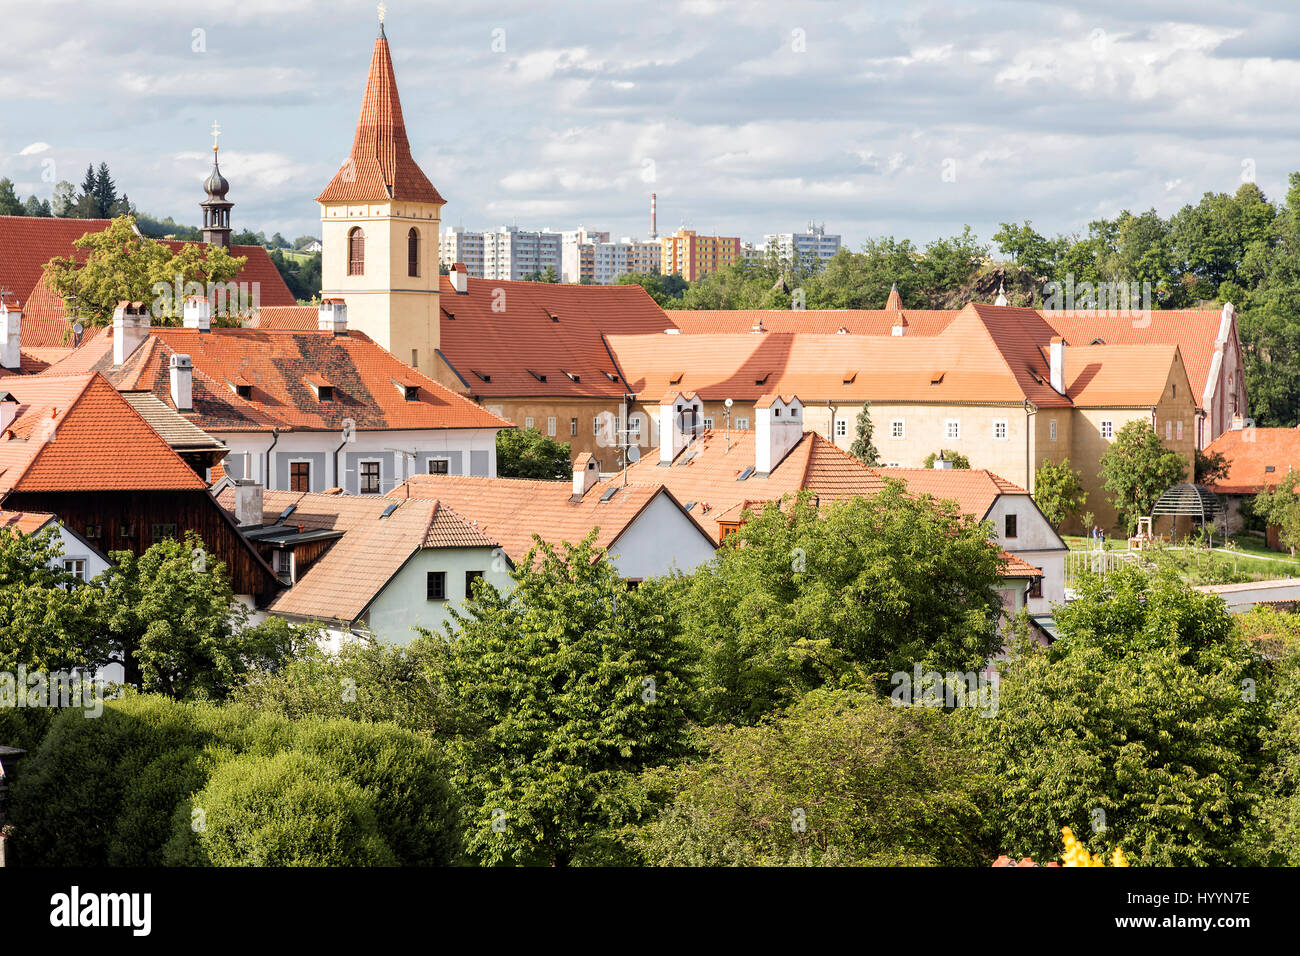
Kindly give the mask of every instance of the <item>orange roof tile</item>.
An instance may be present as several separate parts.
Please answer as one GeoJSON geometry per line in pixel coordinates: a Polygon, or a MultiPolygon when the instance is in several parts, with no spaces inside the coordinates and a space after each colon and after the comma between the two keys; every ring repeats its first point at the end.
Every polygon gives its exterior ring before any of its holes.
{"type": "Polygon", "coordinates": [[[521,281],[501,281],[469,278],[466,294],[456,294],[447,275],[441,281],[440,351],[473,395],[487,397],[548,395],[618,397],[626,391],[613,362],[602,339],[602,332],[660,333],[671,324],[654,300],[638,285],[587,286],[521,281]],[[530,372],[546,376],[544,383],[530,372]]]}
{"type": "MultiPolygon", "coordinates": [[[[74,247],[74,241],[87,234],[105,231],[111,220],[95,220],[0,216],[0,288],[13,292],[23,303],[22,343],[24,348],[56,348],[70,345],[69,323],[66,318],[64,304],[43,279],[44,266],[54,257],[73,257],[84,260],[85,252],[74,247]]],[[[273,307],[293,306],[296,301],[265,249],[260,246],[232,246],[228,251],[234,257],[246,257],[248,261],[234,281],[257,288],[261,304],[273,307]]],[[[191,243],[159,240],[174,252],[191,243]]]]}
{"type": "Polygon", "coordinates": [[[1180,360],[1178,345],[1151,344],[1145,345],[1068,346],[1064,352],[1064,378],[1067,392],[1078,407],[1092,407],[1156,405],[1161,401],[1172,363],[1180,360]]]}
{"type": "Polygon", "coordinates": [[[816,334],[838,334],[842,328],[845,334],[887,336],[902,317],[910,335],[930,336],[940,333],[958,314],[957,310],[847,310],[670,310],[666,314],[672,325],[685,334],[721,334],[752,333],[753,327],[760,324],[769,333],[806,332],[816,334]]]}
{"type": "Polygon", "coordinates": [[[100,370],[121,390],[150,390],[172,408],[167,367],[171,354],[189,354],[193,364],[193,411],[184,416],[206,431],[265,431],[273,427],[294,430],[335,430],[350,418],[359,429],[503,428],[509,423],[405,365],[359,331],[337,336],[330,332],[269,332],[258,329],[214,329],[208,333],[176,328],[156,328],[120,368],[112,366],[111,334],[100,337],[51,369],[48,375],[73,370],[100,370]],[[310,376],[333,386],[333,401],[321,401],[307,380],[310,376]],[[418,397],[409,400],[396,383],[416,383],[418,397]],[[251,384],[249,398],[238,397],[233,385],[251,384]]]}
{"type": "Polygon", "coordinates": [[[954,501],[960,510],[981,520],[985,518],[1000,495],[1029,495],[1027,490],[987,470],[973,469],[879,468],[878,472],[882,477],[895,478],[904,482],[911,493],[919,495],[929,495],[935,498],[954,501]]]}
{"type": "Polygon", "coordinates": [[[1264,489],[1276,486],[1289,471],[1300,470],[1300,428],[1254,428],[1224,431],[1205,450],[1206,454],[1221,453],[1228,462],[1229,470],[1224,479],[1212,486],[1213,490],[1221,494],[1238,494],[1253,495],[1264,489]]]}
{"type": "Polygon", "coordinates": [[[363,103],[350,156],[317,199],[321,203],[361,201],[386,202],[390,200],[441,204],[445,202],[412,157],[404,123],[389,46],[382,34],[375,42],[363,103]]]}
{"type": "MultiPolygon", "coordinates": [[[[480,532],[441,502],[416,498],[397,502],[397,507],[385,518],[383,513],[396,503],[390,498],[269,491],[263,491],[263,523],[272,526],[287,507],[295,507],[287,523],[308,530],[330,529],[344,532],[289,588],[279,593],[267,608],[277,613],[351,623],[361,618],[369,605],[414,553],[422,548],[496,547],[496,542],[480,532]]],[[[220,505],[233,515],[235,490],[227,487],[217,496],[220,505]]]]}
{"type": "Polygon", "coordinates": [[[49,513],[12,511],[0,509],[0,531],[14,531],[24,534],[34,534],[56,519],[55,515],[49,513]]]}
{"type": "Polygon", "coordinates": [[[94,373],[70,377],[24,376],[5,381],[6,389],[19,400],[18,416],[0,439],[0,492],[27,491],[170,490],[206,489],[206,485],[103,376],[94,373]]]}
{"type": "Polygon", "coordinates": [[[1017,556],[1006,551],[1002,551],[999,556],[1002,567],[1001,577],[1006,578],[1030,578],[1043,576],[1043,570],[1033,565],[1017,556]]]}
{"type": "Polygon", "coordinates": [[[439,475],[418,475],[389,493],[388,498],[420,497],[434,499],[451,508],[476,529],[496,540],[512,562],[519,563],[533,546],[534,533],[552,545],[579,542],[595,528],[599,529],[596,540],[597,548],[609,549],[643,510],[661,493],[674,497],[659,483],[620,485],[609,500],[601,500],[611,487],[596,485],[577,501],[573,501],[571,482],[439,475]]]}

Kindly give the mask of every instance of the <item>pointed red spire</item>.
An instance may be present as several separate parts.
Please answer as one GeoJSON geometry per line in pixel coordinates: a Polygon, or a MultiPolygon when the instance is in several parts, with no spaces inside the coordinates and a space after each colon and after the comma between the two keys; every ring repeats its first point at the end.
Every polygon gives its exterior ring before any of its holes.
{"type": "Polygon", "coordinates": [[[901,297],[895,283],[891,288],[885,307],[887,310],[896,311],[901,311],[903,307],[901,297]]]}
{"type": "Polygon", "coordinates": [[[375,43],[363,104],[350,156],[326,188],[317,198],[318,202],[374,201],[379,202],[393,200],[414,202],[443,203],[443,199],[412,157],[405,129],[390,51],[386,37],[382,33],[375,43]]]}

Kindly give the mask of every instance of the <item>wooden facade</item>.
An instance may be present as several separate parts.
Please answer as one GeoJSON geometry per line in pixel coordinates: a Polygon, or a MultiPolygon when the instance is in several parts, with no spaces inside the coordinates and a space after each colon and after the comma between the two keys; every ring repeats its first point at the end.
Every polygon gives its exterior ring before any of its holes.
{"type": "Polygon", "coordinates": [[[3,501],[7,509],[52,513],[106,556],[117,550],[141,555],[158,539],[168,537],[182,538],[187,531],[195,532],[211,556],[226,565],[235,593],[253,596],[261,607],[283,587],[270,566],[240,532],[234,522],[206,490],[171,491],[11,492],[3,501]]]}

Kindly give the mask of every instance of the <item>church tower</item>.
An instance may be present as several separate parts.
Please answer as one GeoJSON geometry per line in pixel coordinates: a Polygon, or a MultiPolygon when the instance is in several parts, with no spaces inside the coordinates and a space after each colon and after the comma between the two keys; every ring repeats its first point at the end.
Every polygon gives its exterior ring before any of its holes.
{"type": "Polygon", "coordinates": [[[218,161],[218,151],[217,138],[220,134],[218,125],[214,121],[213,128],[214,142],[213,146],[214,160],[212,171],[203,185],[208,197],[201,205],[203,216],[203,240],[205,244],[229,248],[231,236],[230,211],[233,205],[226,197],[229,190],[229,184],[220,171],[218,161]]]}
{"type": "Polygon", "coordinates": [[[407,137],[388,43],[384,30],[381,4],[380,31],[374,47],[366,89],[350,156],[318,198],[322,220],[322,298],[343,298],[348,306],[348,326],[363,332],[393,354],[427,374],[434,370],[434,354],[439,344],[439,238],[442,198],[414,160],[407,137]]]}

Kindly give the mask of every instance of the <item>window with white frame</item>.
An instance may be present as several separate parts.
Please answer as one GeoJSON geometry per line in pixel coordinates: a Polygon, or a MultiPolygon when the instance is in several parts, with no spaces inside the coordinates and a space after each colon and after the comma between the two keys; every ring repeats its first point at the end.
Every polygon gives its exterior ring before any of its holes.
{"type": "Polygon", "coordinates": [[[359,482],[360,494],[366,494],[377,495],[381,493],[381,463],[377,460],[366,460],[359,463],[359,472],[360,478],[359,482]]]}
{"type": "Polygon", "coordinates": [[[1054,442],[1058,440],[1058,424],[1056,419],[1051,419],[1049,422],[1049,441],[1054,442]]]}
{"type": "Polygon", "coordinates": [[[428,474],[434,475],[437,474],[449,474],[449,460],[445,458],[430,458],[427,463],[428,474]]]}
{"type": "Polygon", "coordinates": [[[552,437],[556,436],[557,426],[557,418],[552,416],[547,418],[547,432],[548,436],[552,437]]]}
{"type": "Polygon", "coordinates": [[[83,582],[87,581],[87,563],[86,559],[80,558],[65,558],[63,561],[63,566],[66,573],[75,578],[83,582]]]}
{"type": "Polygon", "coordinates": [[[749,430],[749,419],[746,417],[738,417],[736,420],[736,428],[740,431],[745,431],[749,430]]]}
{"type": "Polygon", "coordinates": [[[905,439],[905,419],[892,419],[890,425],[890,435],[891,439],[905,439]]]}
{"type": "Polygon", "coordinates": [[[1173,421],[1167,420],[1165,424],[1165,440],[1168,441],[1172,440],[1173,434],[1173,421]]]}
{"type": "Polygon", "coordinates": [[[1100,430],[1102,439],[1111,440],[1114,436],[1114,431],[1113,422],[1109,420],[1104,420],[1100,422],[1100,430]]]}
{"type": "Polygon", "coordinates": [[[1180,441],[1183,439],[1183,422],[1181,419],[1176,421],[1176,426],[1175,430],[1176,434],[1176,439],[1180,441]]]}
{"type": "Polygon", "coordinates": [[[703,417],[703,426],[706,430],[714,428],[714,421],[713,417],[703,417]]]}
{"type": "Polygon", "coordinates": [[[592,433],[595,437],[601,435],[601,420],[599,416],[593,418],[593,429],[592,433]]]}
{"type": "Polygon", "coordinates": [[[996,440],[1004,440],[1008,439],[1009,433],[1007,420],[993,420],[993,438],[996,440]]]}
{"type": "Polygon", "coordinates": [[[835,433],[836,437],[847,437],[848,431],[848,425],[847,421],[843,419],[836,420],[835,429],[835,433]]]}
{"type": "Polygon", "coordinates": [[[535,426],[535,421],[534,417],[529,416],[525,418],[525,429],[532,430],[535,426]]]}
{"type": "Polygon", "coordinates": [[[945,438],[948,440],[960,440],[960,419],[945,419],[945,438]]]}

